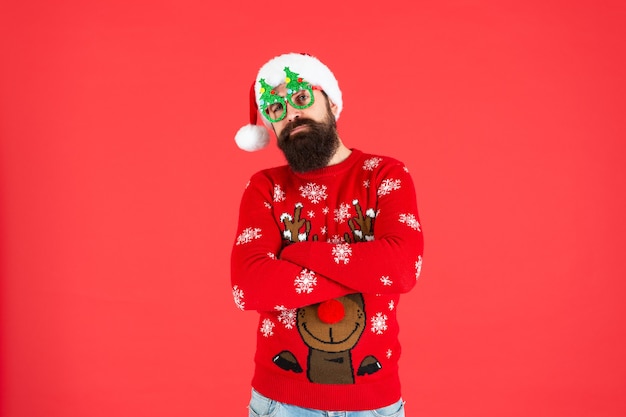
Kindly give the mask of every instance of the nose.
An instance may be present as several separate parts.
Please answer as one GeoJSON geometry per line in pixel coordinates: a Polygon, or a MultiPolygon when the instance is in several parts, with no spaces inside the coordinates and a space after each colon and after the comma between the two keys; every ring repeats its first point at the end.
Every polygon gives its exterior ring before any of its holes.
{"type": "Polygon", "coordinates": [[[345,316],[345,312],[343,304],[339,301],[335,299],[331,299],[321,303],[318,307],[317,312],[319,319],[323,322],[329,324],[333,324],[338,322],[342,320],[345,316]]]}
{"type": "Polygon", "coordinates": [[[286,118],[289,122],[296,118],[300,117],[301,113],[299,109],[295,108],[289,104],[287,101],[286,106],[286,118]]]}

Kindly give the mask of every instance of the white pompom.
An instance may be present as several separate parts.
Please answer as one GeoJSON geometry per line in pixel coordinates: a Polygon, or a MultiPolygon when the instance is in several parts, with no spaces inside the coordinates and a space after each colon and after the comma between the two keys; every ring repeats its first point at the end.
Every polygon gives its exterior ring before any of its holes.
{"type": "Polygon", "coordinates": [[[235,136],[235,141],[239,148],[251,152],[259,150],[267,146],[269,142],[270,138],[266,128],[258,125],[248,124],[239,129],[235,136]]]}

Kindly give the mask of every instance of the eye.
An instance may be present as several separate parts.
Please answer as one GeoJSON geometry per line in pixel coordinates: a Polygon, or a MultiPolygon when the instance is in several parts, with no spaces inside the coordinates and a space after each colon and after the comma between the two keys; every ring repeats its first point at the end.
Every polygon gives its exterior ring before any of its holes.
{"type": "Polygon", "coordinates": [[[271,114],[278,114],[282,113],[283,109],[283,107],[282,103],[273,103],[267,107],[267,111],[271,114]]]}
{"type": "Polygon", "coordinates": [[[309,103],[310,99],[310,96],[308,91],[304,90],[297,92],[293,97],[294,103],[298,105],[299,106],[303,106],[309,103]]]}

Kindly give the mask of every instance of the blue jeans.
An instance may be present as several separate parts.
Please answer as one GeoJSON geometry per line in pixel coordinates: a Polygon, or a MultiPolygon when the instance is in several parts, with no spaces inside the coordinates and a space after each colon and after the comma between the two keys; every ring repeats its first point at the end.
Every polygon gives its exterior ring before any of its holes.
{"type": "Polygon", "coordinates": [[[325,411],[298,407],[272,400],[262,395],[253,389],[250,402],[248,407],[249,411],[249,417],[404,417],[404,403],[401,399],[397,402],[388,406],[374,410],[360,411],[325,411]]]}

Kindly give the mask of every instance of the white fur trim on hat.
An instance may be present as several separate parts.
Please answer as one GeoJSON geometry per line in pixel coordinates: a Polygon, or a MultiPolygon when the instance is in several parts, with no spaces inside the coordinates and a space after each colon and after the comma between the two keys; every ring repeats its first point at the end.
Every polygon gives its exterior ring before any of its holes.
{"type": "Polygon", "coordinates": [[[310,55],[295,53],[288,53],[274,58],[269,61],[259,70],[254,87],[256,104],[259,106],[259,100],[261,95],[260,90],[261,86],[259,81],[262,77],[270,86],[275,87],[285,82],[285,73],[284,68],[287,67],[312,85],[320,87],[337,107],[335,118],[338,119],[343,107],[342,94],[337,81],[334,75],[329,68],[318,59],[310,55]]]}
{"type": "MultiPolygon", "coordinates": [[[[338,119],[343,107],[342,94],[335,76],[327,66],[313,56],[299,53],[289,53],[275,57],[262,66],[259,71],[250,92],[250,124],[242,127],[235,136],[236,144],[242,149],[248,151],[255,151],[264,148],[269,142],[269,133],[263,126],[257,125],[257,117],[259,113],[260,85],[259,80],[263,78],[270,86],[275,87],[285,82],[285,67],[296,73],[311,85],[320,87],[336,107],[335,119],[338,119]]],[[[270,128],[272,124],[263,117],[261,117],[266,128],[270,128]]]]}

